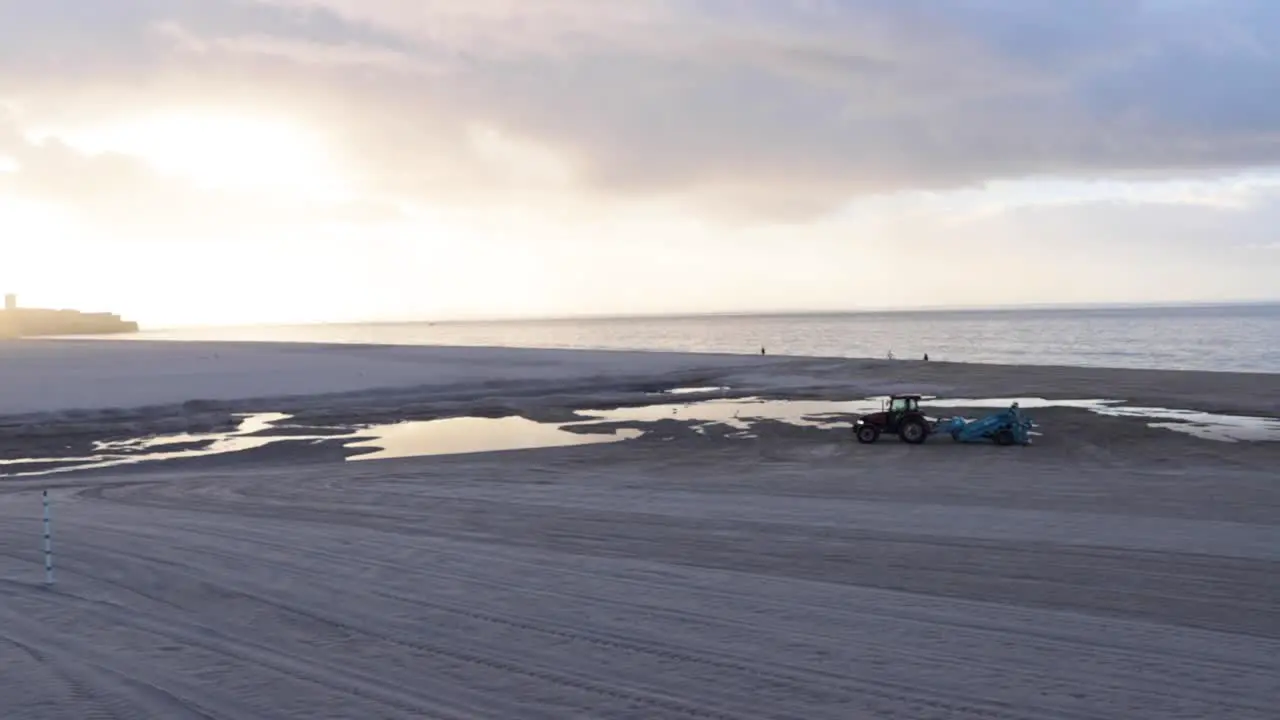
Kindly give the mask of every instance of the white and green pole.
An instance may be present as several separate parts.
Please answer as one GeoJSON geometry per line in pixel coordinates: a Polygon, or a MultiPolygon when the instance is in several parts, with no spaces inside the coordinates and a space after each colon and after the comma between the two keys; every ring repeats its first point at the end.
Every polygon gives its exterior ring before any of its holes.
{"type": "Polygon", "coordinates": [[[50,503],[49,505],[48,490],[42,491],[43,509],[43,540],[45,571],[45,581],[46,585],[54,585],[54,573],[52,549],[51,524],[50,503]]]}

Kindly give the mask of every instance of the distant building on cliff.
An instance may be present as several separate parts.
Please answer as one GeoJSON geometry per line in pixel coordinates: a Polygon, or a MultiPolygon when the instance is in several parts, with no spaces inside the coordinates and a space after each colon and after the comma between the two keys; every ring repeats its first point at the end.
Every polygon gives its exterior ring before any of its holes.
{"type": "Polygon", "coordinates": [[[74,310],[59,309],[19,308],[16,294],[6,294],[4,310],[0,312],[0,336],[8,338],[42,336],[114,334],[135,332],[139,329],[136,322],[123,320],[119,315],[108,313],[86,313],[74,310]]]}

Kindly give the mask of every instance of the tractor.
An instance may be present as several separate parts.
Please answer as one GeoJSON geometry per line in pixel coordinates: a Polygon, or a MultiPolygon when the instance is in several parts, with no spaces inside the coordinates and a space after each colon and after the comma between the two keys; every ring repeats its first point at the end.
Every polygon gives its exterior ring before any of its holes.
{"type": "Polygon", "coordinates": [[[883,433],[896,434],[902,441],[912,444],[924,443],[933,428],[932,424],[920,410],[919,406],[921,395],[892,395],[887,405],[882,411],[861,416],[854,423],[853,432],[857,440],[862,443],[875,443],[883,433]]]}

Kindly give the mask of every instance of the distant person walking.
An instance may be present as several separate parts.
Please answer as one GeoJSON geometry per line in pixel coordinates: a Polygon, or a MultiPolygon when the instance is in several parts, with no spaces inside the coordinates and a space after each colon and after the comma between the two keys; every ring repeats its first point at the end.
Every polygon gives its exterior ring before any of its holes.
{"type": "Polygon", "coordinates": [[[760,354],[763,356],[766,355],[766,350],[764,346],[762,346],[760,350],[760,354]]]}
{"type": "Polygon", "coordinates": [[[928,362],[929,360],[929,356],[927,352],[926,352],[923,357],[923,361],[928,362]]]}

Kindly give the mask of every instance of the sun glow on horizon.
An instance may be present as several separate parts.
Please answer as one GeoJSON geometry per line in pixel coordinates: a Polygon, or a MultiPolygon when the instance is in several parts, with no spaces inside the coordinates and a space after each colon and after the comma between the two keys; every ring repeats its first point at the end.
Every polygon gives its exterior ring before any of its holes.
{"type": "Polygon", "coordinates": [[[1171,298],[1186,277],[1200,280],[1177,299],[1228,299],[1233,292],[1258,295],[1278,257],[1269,238],[1251,237],[1220,244],[1215,263],[1172,242],[1121,246],[1126,211],[1193,212],[1219,226],[1275,200],[1280,176],[1274,169],[1226,177],[1137,182],[1034,179],[928,191],[904,191],[850,200],[841,211],[803,222],[736,226],[695,212],[679,198],[577,194],[574,159],[496,127],[476,124],[466,137],[493,190],[480,207],[423,194],[408,198],[389,196],[399,212],[360,220],[361,202],[376,205],[382,193],[349,175],[321,132],[284,114],[244,113],[228,108],[147,110],[78,127],[44,127],[26,138],[64,143],[80,153],[120,153],[127,161],[120,185],[87,173],[87,195],[65,203],[23,189],[27,171],[38,189],[39,152],[0,159],[0,236],[14,239],[3,246],[0,290],[19,293],[25,305],[115,311],[147,328],[342,322],[616,315],[931,306],[960,302],[983,306],[1088,301],[1136,302],[1171,298]],[[1066,223],[1052,214],[1063,208],[1102,213],[1105,221],[1066,223]],[[989,282],[994,256],[968,250],[998,245],[999,282],[989,282]],[[157,173],[131,186],[139,166],[157,173]]]}

